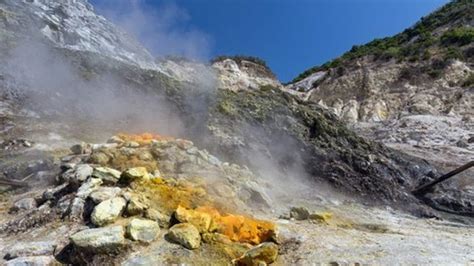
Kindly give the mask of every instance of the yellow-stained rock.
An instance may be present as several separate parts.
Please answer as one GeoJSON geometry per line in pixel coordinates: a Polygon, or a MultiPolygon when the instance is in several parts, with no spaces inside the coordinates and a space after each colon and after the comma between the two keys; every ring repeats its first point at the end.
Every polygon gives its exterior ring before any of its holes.
{"type": "Polygon", "coordinates": [[[196,227],[191,224],[187,223],[180,223],[182,224],[177,224],[171,227],[167,235],[168,240],[180,244],[185,247],[189,249],[195,249],[200,247],[201,237],[199,232],[196,227]]]}
{"type": "Polygon", "coordinates": [[[309,219],[315,221],[322,222],[328,224],[331,219],[333,215],[332,213],[327,212],[323,212],[321,213],[314,213],[309,215],[309,219]]]}
{"type": "Polygon", "coordinates": [[[193,210],[189,210],[184,208],[180,206],[178,206],[175,213],[175,217],[179,222],[184,223],[189,223],[193,225],[198,229],[200,233],[203,233],[208,232],[210,227],[212,218],[210,214],[193,210]]]}
{"type": "Polygon", "coordinates": [[[275,243],[269,242],[265,242],[247,251],[243,256],[239,258],[234,261],[236,265],[251,266],[255,266],[266,265],[275,262],[277,258],[278,254],[278,247],[275,243]]]}
{"type": "Polygon", "coordinates": [[[130,183],[136,180],[149,180],[150,178],[149,174],[146,168],[144,167],[133,167],[135,168],[130,168],[123,172],[120,178],[120,183],[124,183],[125,184],[130,183]]]}

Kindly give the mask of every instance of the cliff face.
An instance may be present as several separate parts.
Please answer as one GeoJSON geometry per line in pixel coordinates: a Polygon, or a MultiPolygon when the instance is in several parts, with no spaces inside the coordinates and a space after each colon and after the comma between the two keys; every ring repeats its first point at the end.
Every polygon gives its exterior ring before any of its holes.
{"type": "Polygon", "coordinates": [[[212,67],[217,70],[219,81],[218,88],[234,90],[248,90],[246,89],[254,90],[259,89],[262,87],[270,87],[279,88],[282,86],[268,67],[257,62],[246,59],[242,59],[229,57],[230,58],[223,58],[219,60],[214,60],[212,67]]]}
{"type": "Polygon", "coordinates": [[[450,3],[421,20],[412,27],[395,36],[375,40],[367,44],[353,47],[349,52],[321,66],[315,67],[303,73],[284,89],[309,101],[315,102],[330,110],[339,117],[353,125],[356,130],[369,137],[422,157],[426,157],[426,150],[435,154],[434,161],[446,166],[458,165],[473,158],[474,146],[472,142],[474,123],[472,119],[474,115],[474,73],[473,69],[474,33],[474,6],[472,1],[457,0],[450,3]]]}

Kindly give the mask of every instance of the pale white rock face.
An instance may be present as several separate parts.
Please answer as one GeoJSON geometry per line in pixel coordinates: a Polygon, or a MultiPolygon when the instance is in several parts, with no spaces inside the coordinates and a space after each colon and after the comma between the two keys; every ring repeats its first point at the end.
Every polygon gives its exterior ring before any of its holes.
{"type": "Polygon", "coordinates": [[[271,86],[277,88],[282,88],[281,83],[270,73],[266,73],[266,70],[261,66],[252,62],[243,60],[240,66],[236,61],[230,59],[226,59],[215,63],[211,66],[218,72],[218,87],[224,89],[228,89],[236,91],[239,90],[252,90],[259,89],[263,86],[271,86]]]}
{"type": "Polygon", "coordinates": [[[429,114],[438,115],[446,113],[462,117],[474,115],[473,92],[468,88],[463,88],[459,86],[473,71],[470,66],[463,62],[457,60],[450,63],[437,78],[419,83],[414,83],[400,78],[409,66],[407,63],[388,62],[376,65],[369,61],[361,60],[357,66],[346,70],[341,76],[334,75],[327,72],[317,72],[296,83],[285,86],[284,90],[296,95],[305,100],[316,102],[348,122],[378,122],[413,114],[429,114]],[[357,106],[353,101],[358,101],[357,106]]]}
{"type": "Polygon", "coordinates": [[[130,36],[121,30],[101,16],[96,14],[91,4],[86,0],[6,0],[4,5],[16,13],[29,17],[39,22],[34,26],[39,28],[40,33],[52,42],[55,46],[72,50],[93,52],[144,68],[158,69],[153,58],[148,51],[130,36]]]}
{"type": "Polygon", "coordinates": [[[306,78],[302,80],[292,84],[290,84],[285,88],[291,90],[295,90],[299,92],[306,92],[312,89],[314,83],[321,80],[326,76],[327,72],[325,71],[319,71],[312,74],[306,78]]]}

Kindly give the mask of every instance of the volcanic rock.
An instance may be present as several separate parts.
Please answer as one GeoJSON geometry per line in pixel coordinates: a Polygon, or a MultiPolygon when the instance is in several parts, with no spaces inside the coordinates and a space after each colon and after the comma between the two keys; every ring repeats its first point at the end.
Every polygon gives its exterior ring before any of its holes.
{"type": "Polygon", "coordinates": [[[80,184],[85,181],[88,177],[92,175],[93,171],[93,169],[90,165],[86,164],[79,164],[73,169],[71,169],[65,172],[62,176],[63,181],[67,182],[71,182],[76,184],[80,184]]]}
{"type": "Polygon", "coordinates": [[[161,228],[168,228],[170,224],[170,217],[166,215],[155,209],[154,209],[151,208],[146,210],[145,217],[149,219],[157,222],[161,228]]]}
{"type": "Polygon", "coordinates": [[[11,209],[13,211],[29,210],[33,209],[37,207],[37,203],[35,199],[33,198],[26,198],[18,200],[14,203],[11,209]]]}
{"type": "Polygon", "coordinates": [[[19,257],[36,256],[53,255],[54,250],[57,246],[54,241],[43,241],[39,242],[21,242],[14,245],[9,248],[7,254],[4,256],[9,259],[13,259],[19,257]]]}
{"type": "Polygon", "coordinates": [[[92,149],[91,145],[83,142],[79,144],[77,144],[75,145],[70,148],[71,152],[76,155],[89,154],[92,152],[92,149]]]}
{"type": "Polygon", "coordinates": [[[98,189],[103,182],[101,179],[97,178],[88,178],[87,181],[82,184],[77,191],[76,196],[81,198],[84,199],[88,197],[92,192],[98,189]]]}
{"type": "Polygon", "coordinates": [[[95,225],[99,226],[103,226],[114,221],[119,217],[120,217],[126,205],[126,200],[121,197],[114,197],[116,198],[109,199],[102,202],[95,207],[91,215],[91,220],[95,225]]]}
{"type": "Polygon", "coordinates": [[[146,180],[150,179],[150,177],[146,168],[144,167],[137,167],[133,168],[130,168],[123,172],[120,178],[120,182],[125,184],[128,183],[132,182],[136,180],[146,180]]]}
{"type": "Polygon", "coordinates": [[[176,210],[174,215],[177,220],[182,223],[187,223],[191,224],[197,228],[200,233],[204,233],[208,231],[210,227],[212,220],[212,219],[211,215],[203,212],[200,212],[192,210],[188,210],[180,206],[176,209],[176,210]]]}
{"type": "Polygon", "coordinates": [[[155,240],[157,236],[160,231],[160,228],[157,222],[149,220],[139,219],[136,218],[132,219],[127,227],[127,236],[133,240],[138,241],[147,242],[151,242],[155,240]]]}
{"type": "Polygon", "coordinates": [[[111,226],[113,227],[108,227],[91,229],[87,229],[74,234],[70,237],[72,244],[81,249],[87,250],[94,253],[101,252],[112,252],[121,247],[125,245],[124,230],[122,226],[111,226]]]}
{"type": "Polygon", "coordinates": [[[147,200],[143,197],[137,194],[133,193],[127,193],[123,196],[128,200],[127,209],[126,207],[127,214],[131,216],[136,215],[143,214],[145,211],[149,206],[149,204],[147,204],[147,200]]]}
{"type": "Polygon", "coordinates": [[[309,218],[310,214],[310,213],[307,208],[303,207],[292,207],[290,211],[290,218],[294,218],[296,220],[305,220],[309,218]]]}
{"type": "Polygon", "coordinates": [[[171,227],[167,235],[168,239],[172,242],[178,243],[185,247],[189,249],[194,249],[199,248],[200,244],[201,238],[200,234],[197,228],[191,224],[187,223],[180,223],[182,224],[177,224],[171,227]]]}
{"type": "Polygon", "coordinates": [[[118,187],[99,187],[99,188],[90,194],[89,197],[96,204],[98,204],[106,200],[116,197],[121,191],[122,190],[118,187]]]}
{"type": "Polygon", "coordinates": [[[120,178],[121,174],[121,172],[117,170],[111,168],[105,167],[96,167],[93,172],[92,175],[94,177],[99,178],[103,181],[105,185],[113,185],[117,183],[120,178]]]}
{"type": "Polygon", "coordinates": [[[237,265],[253,266],[264,265],[270,264],[276,261],[278,254],[278,246],[274,243],[269,242],[265,242],[247,251],[243,256],[239,258],[235,261],[237,265]]]}
{"type": "Polygon", "coordinates": [[[82,221],[83,219],[84,212],[85,206],[85,201],[84,199],[79,197],[75,197],[72,201],[70,205],[69,212],[69,218],[78,221],[82,221]]]}

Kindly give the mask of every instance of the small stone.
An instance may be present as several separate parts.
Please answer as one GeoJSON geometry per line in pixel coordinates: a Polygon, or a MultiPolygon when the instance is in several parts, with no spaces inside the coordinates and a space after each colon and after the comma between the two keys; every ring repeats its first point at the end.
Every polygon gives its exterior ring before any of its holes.
{"type": "Polygon", "coordinates": [[[116,197],[111,199],[103,201],[95,207],[91,215],[91,219],[92,223],[98,226],[103,226],[116,220],[122,213],[126,205],[126,200],[121,197],[116,197]]]}
{"type": "Polygon", "coordinates": [[[196,227],[200,233],[208,232],[212,221],[212,219],[211,215],[203,212],[199,212],[192,210],[188,210],[180,206],[179,205],[175,212],[175,217],[179,222],[184,223],[189,223],[196,227]]]}
{"type": "Polygon", "coordinates": [[[76,194],[77,197],[84,199],[88,197],[91,193],[99,188],[102,183],[103,183],[101,179],[97,178],[90,178],[80,186],[76,194]]]}
{"type": "Polygon", "coordinates": [[[127,236],[131,239],[137,241],[147,242],[151,242],[155,240],[157,236],[160,231],[160,228],[157,222],[149,220],[139,219],[134,218],[127,227],[127,236]]]}
{"type": "Polygon", "coordinates": [[[307,208],[303,207],[292,207],[290,211],[290,217],[295,219],[296,220],[304,220],[308,219],[310,214],[307,208]]]}
{"type": "Polygon", "coordinates": [[[131,216],[135,215],[139,215],[145,212],[146,209],[148,209],[148,205],[149,206],[145,199],[136,194],[131,194],[129,197],[129,199],[127,207],[127,214],[131,216]]]}
{"type": "Polygon", "coordinates": [[[107,140],[107,143],[115,143],[120,144],[124,143],[124,140],[117,136],[112,136],[111,138],[107,140]]]}
{"type": "Polygon", "coordinates": [[[325,223],[327,224],[332,217],[333,216],[332,213],[326,212],[322,212],[324,213],[316,213],[310,214],[308,218],[311,220],[325,223]]]}
{"type": "Polygon", "coordinates": [[[69,189],[69,187],[67,183],[65,183],[51,189],[47,189],[43,194],[41,200],[43,202],[50,200],[52,200],[58,197],[58,198],[62,195],[66,194],[69,189]]]}
{"type": "Polygon", "coordinates": [[[86,154],[90,154],[92,151],[91,145],[90,145],[86,143],[82,142],[83,143],[77,144],[75,145],[70,148],[71,152],[76,155],[86,154]]]}
{"type": "Polygon", "coordinates": [[[25,198],[19,200],[14,203],[11,209],[13,211],[30,210],[36,208],[37,206],[36,200],[33,198],[25,198]]]}
{"type": "Polygon", "coordinates": [[[52,256],[31,256],[29,257],[21,257],[11,260],[8,261],[3,265],[8,266],[51,266],[62,265],[52,256]]]}
{"type": "Polygon", "coordinates": [[[474,143],[474,136],[472,137],[471,137],[466,141],[469,143],[474,143]]]}
{"type": "Polygon", "coordinates": [[[75,173],[74,177],[76,182],[81,183],[85,181],[88,177],[92,175],[93,171],[93,169],[90,165],[86,164],[78,164],[75,169],[75,173]]]}
{"type": "Polygon", "coordinates": [[[103,165],[107,165],[107,164],[110,160],[109,156],[106,154],[102,152],[94,152],[90,157],[90,162],[94,164],[103,165]]]}
{"type": "Polygon", "coordinates": [[[140,144],[138,142],[130,141],[128,143],[127,141],[124,145],[125,147],[132,148],[136,148],[140,147],[140,144]]]}
{"type": "Polygon", "coordinates": [[[112,226],[110,227],[87,229],[79,232],[75,234],[70,237],[72,244],[79,248],[87,250],[95,253],[110,252],[115,251],[119,248],[125,245],[124,230],[122,226],[112,226]]]}
{"type": "Polygon", "coordinates": [[[114,149],[118,147],[118,144],[114,143],[108,143],[104,144],[92,144],[92,151],[94,152],[103,150],[108,149],[114,149]]]}
{"type": "Polygon", "coordinates": [[[177,146],[181,149],[184,150],[188,150],[194,146],[194,143],[188,140],[178,139],[176,139],[177,146]]]}
{"type": "Polygon", "coordinates": [[[161,228],[168,228],[170,224],[170,217],[162,213],[155,209],[147,209],[145,213],[145,217],[152,220],[157,222],[161,228]]]}
{"type": "Polygon", "coordinates": [[[194,249],[199,248],[201,240],[200,234],[197,228],[191,224],[187,223],[180,223],[182,224],[177,224],[170,228],[169,233],[168,231],[167,238],[172,242],[177,243],[189,249],[194,249]]]}
{"type": "Polygon", "coordinates": [[[83,198],[77,197],[73,199],[70,205],[69,215],[68,215],[70,219],[77,221],[82,221],[84,213],[85,201],[83,198]]]}
{"type": "Polygon", "coordinates": [[[191,155],[193,155],[197,154],[199,150],[198,149],[197,147],[192,147],[188,149],[187,148],[186,152],[191,155]]]}
{"type": "Polygon", "coordinates": [[[142,179],[146,180],[150,179],[147,169],[144,167],[136,167],[134,168],[130,168],[122,173],[121,177],[120,178],[120,183],[128,184],[129,183],[133,182],[133,181],[142,179]]]}
{"type": "Polygon", "coordinates": [[[5,257],[9,260],[19,257],[34,256],[53,255],[54,250],[57,246],[55,242],[51,241],[42,241],[40,242],[29,242],[25,243],[23,242],[17,243],[10,247],[5,257]]]}
{"type": "Polygon", "coordinates": [[[276,261],[278,254],[278,247],[275,243],[269,242],[265,242],[248,250],[243,256],[235,260],[237,265],[253,266],[260,265],[265,265],[270,264],[276,261]]]}
{"type": "Polygon", "coordinates": [[[106,200],[116,197],[121,191],[122,190],[118,187],[100,187],[95,191],[90,194],[89,197],[95,204],[98,204],[106,200]]]}
{"type": "Polygon", "coordinates": [[[105,167],[95,167],[93,171],[92,176],[98,178],[99,178],[103,181],[105,185],[113,185],[117,183],[120,178],[121,174],[121,172],[117,170],[111,168],[105,167]]]}

